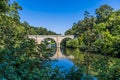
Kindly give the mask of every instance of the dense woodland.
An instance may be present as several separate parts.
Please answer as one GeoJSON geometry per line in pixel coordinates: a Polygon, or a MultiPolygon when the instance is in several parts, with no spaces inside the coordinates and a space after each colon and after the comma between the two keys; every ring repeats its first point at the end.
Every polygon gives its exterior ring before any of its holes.
{"type": "Polygon", "coordinates": [[[39,45],[37,45],[35,41],[31,39],[28,38],[28,35],[33,34],[37,35],[42,34],[56,34],[55,32],[49,31],[45,28],[40,27],[40,28],[30,26],[27,22],[21,23],[20,20],[19,11],[23,9],[22,8],[17,2],[10,3],[10,1],[8,0],[0,0],[0,80],[41,80],[39,79],[46,80],[50,80],[53,75],[55,78],[56,71],[53,69],[48,65],[49,59],[43,51],[41,50],[44,48],[39,45]],[[51,75],[49,74],[52,72],[53,72],[51,75]]]}
{"type": "MultiPolygon", "coordinates": [[[[77,70],[73,68],[68,72],[69,73],[63,74],[66,72],[59,71],[59,68],[51,68],[50,61],[51,61],[47,55],[43,52],[44,47],[40,45],[36,44],[36,43],[33,39],[29,39],[27,35],[33,34],[37,35],[48,34],[57,34],[44,28],[40,27],[34,27],[30,26],[27,22],[20,22],[20,20],[19,11],[23,9],[22,8],[17,2],[10,3],[10,1],[8,0],[0,0],[0,80],[76,80],[80,79],[85,80],[92,80],[91,76],[87,75],[85,76],[82,68],[78,64],[78,68],[77,70]]],[[[82,50],[88,52],[102,54],[106,54],[119,57],[120,49],[120,11],[118,10],[112,10],[114,9],[107,5],[104,5],[97,9],[96,10],[96,17],[92,16],[87,12],[85,12],[85,18],[77,23],[73,25],[72,29],[68,30],[65,34],[73,34],[77,35],[77,38],[73,40],[67,42],[66,46],[69,47],[78,47],[82,50]],[[74,46],[72,45],[75,44],[74,46]]],[[[112,64],[112,66],[110,66],[110,70],[104,72],[104,74],[103,74],[102,70],[104,71],[106,66],[103,67],[105,68],[99,68],[100,77],[101,76],[102,76],[100,80],[120,80],[120,65],[116,64],[112,64]]],[[[101,62],[101,64],[106,64],[106,62],[101,62]]],[[[94,65],[98,65],[96,64],[94,63],[94,65]]]]}
{"type": "Polygon", "coordinates": [[[120,10],[114,10],[111,6],[104,4],[106,5],[102,5],[99,9],[98,7],[95,11],[95,15],[90,15],[89,12],[85,11],[84,15],[84,19],[79,21],[78,23],[74,23],[74,24],[71,29],[67,30],[65,33],[66,35],[71,34],[73,34],[77,36],[77,38],[73,40],[67,42],[66,46],[69,47],[79,47],[81,50],[86,51],[93,53],[100,54],[105,54],[110,56],[119,57],[120,57],[120,10]]]}

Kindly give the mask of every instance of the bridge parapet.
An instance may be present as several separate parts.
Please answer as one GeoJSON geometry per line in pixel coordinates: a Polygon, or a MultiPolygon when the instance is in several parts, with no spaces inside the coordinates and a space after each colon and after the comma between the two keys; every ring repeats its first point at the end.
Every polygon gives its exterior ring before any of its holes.
{"type": "Polygon", "coordinates": [[[73,37],[74,39],[74,35],[28,35],[29,38],[40,37],[73,37]]]}

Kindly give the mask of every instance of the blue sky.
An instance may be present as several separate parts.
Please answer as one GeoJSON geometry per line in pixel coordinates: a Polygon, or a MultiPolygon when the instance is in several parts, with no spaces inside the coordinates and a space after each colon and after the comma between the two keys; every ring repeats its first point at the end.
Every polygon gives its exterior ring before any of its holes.
{"type": "Polygon", "coordinates": [[[95,9],[104,4],[107,4],[111,6],[116,9],[120,9],[120,0],[16,0],[19,4],[20,5],[23,7],[23,10],[21,11],[20,12],[21,21],[24,22],[22,21],[27,21],[30,25],[38,27],[44,27],[50,30],[60,34],[64,34],[65,31],[72,27],[73,23],[78,22],[78,21],[83,19],[84,17],[84,11],[86,11],[90,12],[90,14],[94,15],[95,11],[95,9]]]}

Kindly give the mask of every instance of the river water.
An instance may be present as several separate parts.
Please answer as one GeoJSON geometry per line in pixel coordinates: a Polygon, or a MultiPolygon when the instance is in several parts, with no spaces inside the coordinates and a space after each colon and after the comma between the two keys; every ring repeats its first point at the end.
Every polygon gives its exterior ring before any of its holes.
{"type": "MultiPolygon", "coordinates": [[[[53,61],[53,62],[52,66],[55,67],[60,67],[60,70],[68,72],[66,71],[68,71],[72,68],[74,67],[75,68],[80,67],[77,65],[81,64],[82,65],[86,63],[84,60],[85,56],[82,52],[81,54],[80,51],[78,48],[74,49],[65,48],[61,48],[60,50],[57,49],[54,53],[51,58],[53,61]]],[[[93,80],[97,80],[94,76],[93,80]]],[[[84,67],[86,66],[85,64],[84,67]]]]}
{"type": "MultiPolygon", "coordinates": [[[[120,59],[116,59],[114,58],[108,57],[98,54],[94,54],[82,52],[77,48],[76,49],[62,48],[60,49],[56,49],[56,51],[51,53],[54,54],[50,57],[52,60],[53,61],[52,66],[55,67],[60,67],[60,70],[68,72],[66,71],[68,71],[73,67],[77,69],[77,68],[81,68],[83,70],[83,74],[86,75],[86,74],[91,76],[94,78],[91,80],[99,80],[95,77],[101,76],[101,73],[105,75],[106,75],[107,72],[109,72],[108,67],[117,62],[118,61],[119,63],[120,59]]],[[[98,79],[101,80],[104,78],[102,77],[100,78],[98,79]]]]}

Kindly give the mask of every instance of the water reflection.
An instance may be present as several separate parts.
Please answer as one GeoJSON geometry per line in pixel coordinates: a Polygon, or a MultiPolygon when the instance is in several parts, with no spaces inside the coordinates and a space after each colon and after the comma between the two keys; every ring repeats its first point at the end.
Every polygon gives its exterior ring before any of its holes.
{"type": "Polygon", "coordinates": [[[61,67],[59,68],[61,71],[65,71],[68,72],[74,65],[74,64],[71,60],[67,59],[63,58],[65,59],[58,59],[57,61],[53,61],[52,66],[53,68],[57,67],[61,67]]]}
{"type": "Polygon", "coordinates": [[[55,54],[51,57],[50,57],[52,60],[57,59],[57,60],[60,59],[74,59],[74,56],[72,55],[65,55],[65,54],[61,52],[60,48],[57,48],[55,54]]]}
{"type": "MultiPolygon", "coordinates": [[[[52,66],[55,67],[60,67],[60,71],[61,70],[65,72],[67,72],[73,68],[73,67],[77,69],[81,69],[79,68],[83,69],[82,73],[83,71],[85,75],[86,74],[85,67],[86,69],[84,61],[85,55],[80,53],[80,52],[79,48],[73,49],[65,48],[61,48],[61,50],[59,49],[58,48],[56,52],[51,58],[52,60],[56,60],[58,60],[54,62],[54,61],[53,62],[52,66]],[[79,66],[80,63],[81,66],[79,66]]],[[[92,80],[97,80],[94,76],[92,80]]]]}
{"type": "MultiPolygon", "coordinates": [[[[78,68],[82,69],[82,70],[85,75],[85,76],[89,76],[91,77],[92,75],[92,79],[90,80],[106,80],[110,79],[111,75],[112,77],[116,78],[113,80],[116,80],[118,74],[117,73],[113,73],[115,71],[119,73],[120,67],[119,69],[120,63],[119,64],[120,60],[120,59],[117,59],[112,57],[104,56],[99,54],[95,54],[82,52],[77,48],[75,49],[71,49],[63,48],[60,50],[59,48],[56,52],[51,58],[52,60],[56,59],[54,60],[58,60],[57,61],[53,63],[54,68],[56,66],[64,67],[62,69],[62,70],[66,70],[64,69],[68,70],[72,67],[74,66],[78,68]],[[113,76],[112,74],[113,74],[115,75],[113,76]],[[97,79],[95,78],[96,76],[97,78],[97,79]]],[[[82,80],[84,80],[83,78],[82,80]]]]}

